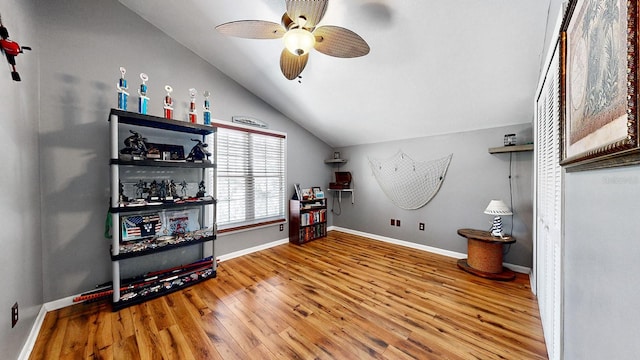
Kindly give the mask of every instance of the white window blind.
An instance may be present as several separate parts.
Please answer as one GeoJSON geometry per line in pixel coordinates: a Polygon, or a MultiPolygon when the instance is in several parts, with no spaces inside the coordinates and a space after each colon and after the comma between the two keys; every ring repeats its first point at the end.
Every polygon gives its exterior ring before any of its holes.
{"type": "Polygon", "coordinates": [[[216,213],[218,230],[220,233],[285,221],[285,164],[286,134],[234,126],[217,124],[218,128],[217,137],[217,201],[216,213]]]}

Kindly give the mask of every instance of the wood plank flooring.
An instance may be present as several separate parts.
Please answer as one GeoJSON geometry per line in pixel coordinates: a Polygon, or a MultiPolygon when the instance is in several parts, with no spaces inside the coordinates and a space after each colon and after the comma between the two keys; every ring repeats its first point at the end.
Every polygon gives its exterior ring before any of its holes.
{"type": "Polygon", "coordinates": [[[108,303],[80,304],[47,313],[30,359],[370,359],[547,359],[536,298],[531,294],[528,275],[518,274],[514,282],[497,282],[476,277],[459,269],[454,259],[339,232],[331,231],[327,237],[301,246],[287,244],[220,263],[217,277],[172,294],[115,312],[108,303]]]}

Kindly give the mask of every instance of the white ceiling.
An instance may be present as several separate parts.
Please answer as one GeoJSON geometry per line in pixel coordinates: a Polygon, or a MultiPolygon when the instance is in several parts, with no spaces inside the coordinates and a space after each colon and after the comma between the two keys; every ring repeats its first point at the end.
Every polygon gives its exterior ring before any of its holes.
{"type": "Polygon", "coordinates": [[[355,32],[367,41],[371,49],[367,56],[350,59],[333,58],[313,50],[302,74],[302,83],[286,80],[280,71],[279,60],[283,45],[281,40],[256,40],[228,37],[218,33],[213,27],[229,21],[251,19],[279,22],[285,10],[284,0],[160,0],[119,0],[126,6],[216,67],[288,117],[334,147],[380,142],[524,123],[532,120],[534,96],[543,49],[549,0],[332,0],[320,25],[342,26],[355,32]]]}

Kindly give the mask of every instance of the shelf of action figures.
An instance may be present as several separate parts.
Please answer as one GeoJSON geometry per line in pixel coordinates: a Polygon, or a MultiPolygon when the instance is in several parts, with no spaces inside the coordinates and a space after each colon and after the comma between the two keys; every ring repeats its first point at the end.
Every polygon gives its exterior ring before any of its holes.
{"type": "Polygon", "coordinates": [[[130,258],[143,256],[156,253],[207,242],[214,241],[216,237],[211,229],[207,230],[200,230],[174,236],[156,236],[150,239],[136,240],[126,243],[121,243],[119,247],[119,254],[115,255],[111,254],[111,260],[121,260],[130,258]]]}
{"type": "Polygon", "coordinates": [[[110,213],[121,213],[138,212],[167,209],[183,208],[207,205],[216,204],[217,200],[210,197],[203,197],[205,198],[181,199],[174,200],[171,202],[153,201],[121,203],[119,207],[110,207],[110,213]]]}
{"type": "Polygon", "coordinates": [[[209,125],[206,125],[171,119],[144,114],[137,113],[115,109],[112,108],[110,113],[109,120],[110,122],[112,114],[113,115],[117,116],[119,123],[124,124],[143,126],[147,127],[180,132],[204,135],[208,135],[215,132],[216,128],[209,125]]]}
{"type": "Polygon", "coordinates": [[[201,161],[200,162],[196,161],[192,162],[184,160],[166,160],[154,159],[134,160],[113,159],[109,160],[111,165],[136,166],[163,167],[190,168],[215,168],[216,166],[214,163],[201,161]]]}

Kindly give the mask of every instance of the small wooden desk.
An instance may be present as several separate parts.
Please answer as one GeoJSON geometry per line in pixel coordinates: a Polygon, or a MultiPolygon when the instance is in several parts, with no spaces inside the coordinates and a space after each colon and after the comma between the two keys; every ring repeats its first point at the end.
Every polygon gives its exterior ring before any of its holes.
{"type": "Polygon", "coordinates": [[[496,280],[507,281],[515,279],[515,273],[502,265],[503,257],[503,244],[510,244],[516,241],[513,237],[509,236],[502,238],[492,236],[490,232],[486,231],[471,229],[459,229],[456,233],[468,239],[468,258],[459,260],[457,264],[460,268],[470,273],[481,277],[496,280]]]}

